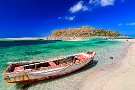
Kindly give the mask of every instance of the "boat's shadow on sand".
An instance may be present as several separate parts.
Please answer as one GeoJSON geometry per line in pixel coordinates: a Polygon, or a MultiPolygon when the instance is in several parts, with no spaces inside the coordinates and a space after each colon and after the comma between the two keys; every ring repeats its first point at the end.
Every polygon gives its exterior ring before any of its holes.
{"type": "Polygon", "coordinates": [[[30,87],[38,84],[41,84],[54,81],[57,80],[68,77],[72,75],[77,74],[81,72],[83,72],[87,70],[92,68],[93,67],[97,65],[98,61],[99,60],[93,60],[93,63],[91,64],[89,64],[78,70],[72,73],[59,77],[51,79],[41,81],[26,83],[22,83],[16,84],[16,89],[25,90],[26,90],[30,87]]]}

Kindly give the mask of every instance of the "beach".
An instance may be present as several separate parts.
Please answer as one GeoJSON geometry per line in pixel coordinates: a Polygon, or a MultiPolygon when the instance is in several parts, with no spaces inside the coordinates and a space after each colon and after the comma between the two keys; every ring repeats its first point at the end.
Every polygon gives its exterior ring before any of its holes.
{"type": "Polygon", "coordinates": [[[132,44],[128,50],[126,57],[122,60],[119,60],[113,65],[108,68],[101,70],[96,70],[91,72],[89,76],[88,76],[86,80],[82,85],[81,89],[79,90],[135,90],[135,59],[134,61],[135,55],[135,44],[134,40],[128,40],[133,43],[132,44]]]}
{"type": "MultiPolygon", "coordinates": [[[[126,82],[130,82],[128,88],[126,89],[130,90],[134,90],[129,88],[130,85],[134,85],[134,82],[131,82],[131,80],[135,80],[128,77],[126,76],[130,73],[132,75],[134,74],[130,72],[133,70],[133,66],[132,69],[128,63],[127,65],[127,60],[129,60],[134,61],[129,58],[134,50],[135,45],[131,43],[134,41],[130,40],[127,43],[124,39],[120,41],[118,40],[111,41],[107,40],[99,39],[92,39],[88,41],[59,41],[50,41],[49,43],[45,41],[40,41],[36,40],[34,43],[30,41],[24,41],[22,46],[22,40],[20,44],[18,41],[14,42],[10,41],[7,42],[8,47],[0,48],[2,52],[1,57],[1,61],[2,63],[0,71],[2,72],[6,67],[5,63],[8,62],[4,60],[12,61],[29,60],[32,58],[39,60],[38,59],[53,57],[61,55],[66,55],[70,53],[74,53],[88,51],[96,51],[96,55],[93,64],[85,66],[85,67],[73,73],[60,77],[48,80],[41,81],[33,83],[29,86],[27,90],[107,90],[111,88],[113,90],[122,90],[124,89],[120,89],[120,85],[122,88],[125,83],[127,86],[126,82]],[[125,79],[129,81],[123,82],[123,81],[125,79]],[[8,45],[10,43],[10,45],[13,43],[13,46],[8,45]],[[123,74],[123,72],[127,72],[128,73],[123,74]],[[119,81],[118,78],[122,78],[119,81]],[[113,59],[110,58],[112,55],[113,59]],[[118,80],[117,83],[114,81],[118,80]],[[9,50],[13,52],[8,52],[9,50]],[[64,47],[68,47],[68,49],[66,48],[64,47]],[[29,43],[26,45],[24,44],[29,43]],[[126,69],[129,68],[130,68],[130,69],[126,69]],[[15,45],[16,42],[16,46],[15,45]]],[[[28,83],[18,84],[11,84],[5,83],[5,82],[1,76],[0,86],[1,86],[0,90],[18,90],[22,89],[23,90],[22,87],[28,83]]],[[[131,87],[132,88],[135,86],[131,87]]]]}
{"type": "Polygon", "coordinates": [[[135,0],[7,0],[0,0],[0,66],[0,90],[135,90],[135,0]]]}

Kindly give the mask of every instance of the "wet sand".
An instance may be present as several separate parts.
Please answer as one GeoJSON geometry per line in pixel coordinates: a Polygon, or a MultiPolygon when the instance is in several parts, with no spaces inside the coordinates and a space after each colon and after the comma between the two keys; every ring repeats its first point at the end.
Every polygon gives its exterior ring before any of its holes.
{"type": "Polygon", "coordinates": [[[122,60],[120,60],[118,59],[116,63],[113,65],[109,67],[102,70],[95,70],[91,72],[89,76],[87,76],[87,77],[81,86],[83,86],[79,89],[82,90],[135,90],[135,44],[134,40],[129,40],[129,42],[133,42],[129,49],[128,50],[126,57],[122,60]]]}

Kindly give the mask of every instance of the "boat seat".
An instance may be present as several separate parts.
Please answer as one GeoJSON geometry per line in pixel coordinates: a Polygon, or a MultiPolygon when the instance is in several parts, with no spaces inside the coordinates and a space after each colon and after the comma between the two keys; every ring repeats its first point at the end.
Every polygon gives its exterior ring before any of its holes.
{"type": "Polygon", "coordinates": [[[83,54],[79,54],[76,56],[74,57],[76,58],[80,61],[83,61],[88,59],[88,56],[86,56],[83,54]]]}
{"type": "Polygon", "coordinates": [[[53,62],[49,62],[49,63],[52,68],[58,66],[53,62]]]}
{"type": "Polygon", "coordinates": [[[14,73],[23,71],[24,70],[23,66],[18,66],[20,67],[15,67],[14,72],[13,70],[14,73]]]}

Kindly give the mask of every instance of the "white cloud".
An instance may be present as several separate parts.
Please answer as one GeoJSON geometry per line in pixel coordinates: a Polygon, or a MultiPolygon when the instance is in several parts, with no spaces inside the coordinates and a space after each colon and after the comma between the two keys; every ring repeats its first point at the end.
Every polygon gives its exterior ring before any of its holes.
{"type": "Polygon", "coordinates": [[[90,0],[89,3],[92,4],[100,4],[100,0],[90,0]]]}
{"type": "Polygon", "coordinates": [[[84,11],[88,10],[88,7],[84,5],[83,6],[84,2],[82,1],[78,1],[80,2],[76,2],[78,3],[76,4],[69,9],[70,12],[73,13],[77,12],[81,10],[84,11]]]}
{"type": "Polygon", "coordinates": [[[101,6],[114,5],[115,0],[100,0],[100,2],[101,6]]]}
{"type": "MultiPolygon", "coordinates": [[[[125,24],[124,25],[132,26],[135,25],[135,23],[127,23],[125,24]]],[[[124,24],[119,23],[121,24],[118,24],[118,26],[122,26],[124,24]]]]}
{"type": "Polygon", "coordinates": [[[115,0],[90,0],[89,3],[90,4],[101,5],[101,6],[114,5],[115,0]]]}
{"type": "Polygon", "coordinates": [[[90,0],[89,2],[90,4],[93,3],[93,0],[90,0]]]}
{"type": "Polygon", "coordinates": [[[122,26],[122,24],[118,24],[118,26],[122,26]]]}
{"type": "MultiPolygon", "coordinates": [[[[85,2],[85,4],[82,0],[78,2],[72,6],[69,10],[69,12],[74,13],[80,11],[87,11],[87,10],[91,11],[92,9],[97,7],[98,6],[103,6],[114,5],[114,2],[117,0],[89,0],[89,3],[85,2]]],[[[122,1],[123,1],[124,0],[122,0],[122,1]]]]}
{"type": "Polygon", "coordinates": [[[126,23],[126,25],[135,25],[135,23],[126,23]]]}
{"type": "Polygon", "coordinates": [[[82,10],[84,11],[89,10],[88,7],[84,6],[83,6],[82,10]]]}
{"type": "Polygon", "coordinates": [[[75,16],[71,16],[69,17],[58,17],[58,19],[65,19],[71,21],[75,19],[75,16]]]}
{"type": "Polygon", "coordinates": [[[66,17],[65,19],[69,20],[70,21],[74,20],[75,16],[71,17],[66,17]]]}
{"type": "Polygon", "coordinates": [[[63,17],[58,17],[58,19],[61,19],[63,17]]]}

